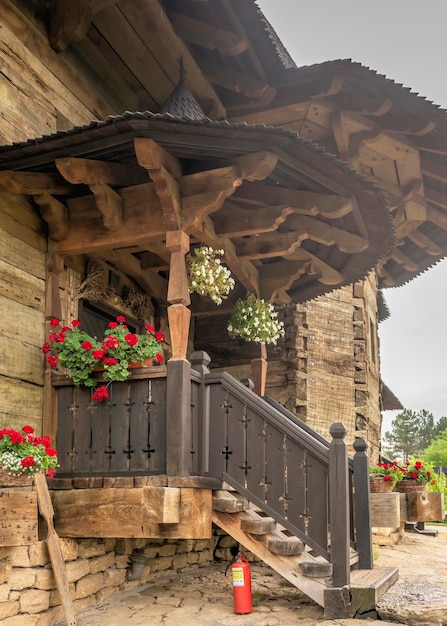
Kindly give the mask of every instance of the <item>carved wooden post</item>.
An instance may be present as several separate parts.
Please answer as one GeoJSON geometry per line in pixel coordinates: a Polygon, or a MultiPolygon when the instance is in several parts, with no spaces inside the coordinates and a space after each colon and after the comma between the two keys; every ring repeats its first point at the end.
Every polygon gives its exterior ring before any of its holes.
{"type": "Polygon", "coordinates": [[[354,465],[354,514],[356,533],[356,544],[359,557],[359,569],[373,569],[372,535],[371,526],[370,497],[369,472],[369,459],[366,451],[368,447],[367,442],[360,438],[356,438],[353,445],[356,452],[353,459],[354,465]]]}
{"type": "Polygon", "coordinates": [[[209,385],[205,385],[204,377],[209,371],[208,366],[211,360],[210,356],[204,351],[195,351],[190,356],[190,360],[193,370],[197,371],[202,376],[202,387],[199,399],[199,404],[198,411],[201,418],[199,425],[201,432],[199,455],[199,465],[201,476],[209,472],[209,455],[210,433],[210,390],[209,385]]]}
{"type": "Polygon", "coordinates": [[[192,444],[191,437],[191,367],[189,362],[186,358],[191,313],[187,306],[190,302],[187,279],[185,255],[189,250],[189,238],[187,234],[179,230],[166,232],[166,245],[171,254],[170,272],[167,299],[170,304],[168,308],[168,315],[172,348],[172,355],[167,364],[167,409],[166,416],[167,458],[167,476],[189,476],[192,470],[191,449],[192,444]]]}
{"type": "Polygon", "coordinates": [[[260,346],[260,358],[252,359],[250,363],[251,365],[251,378],[254,384],[254,388],[253,391],[257,394],[262,397],[265,393],[265,389],[267,370],[267,351],[265,343],[261,341],[260,346]]]}
{"type": "MultiPolygon", "coordinates": [[[[61,319],[62,315],[59,288],[59,276],[64,268],[64,262],[62,257],[55,253],[50,251],[53,243],[50,239],[46,262],[46,285],[45,308],[45,336],[48,337],[49,324],[49,320],[53,318],[61,319]]],[[[57,402],[55,393],[52,384],[52,370],[46,363],[44,381],[43,414],[43,431],[56,445],[57,431],[57,402]]]]}
{"type": "Polygon", "coordinates": [[[349,491],[348,457],[346,444],[344,440],[347,430],[343,423],[334,423],[330,428],[330,433],[333,438],[329,448],[329,500],[331,535],[331,559],[333,568],[332,587],[342,588],[350,583],[350,561],[349,557],[350,537],[349,491]]]}

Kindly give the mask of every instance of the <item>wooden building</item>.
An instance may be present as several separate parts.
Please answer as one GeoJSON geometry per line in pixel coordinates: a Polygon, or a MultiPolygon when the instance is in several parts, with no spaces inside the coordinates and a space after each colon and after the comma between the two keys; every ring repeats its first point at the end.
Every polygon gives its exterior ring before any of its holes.
{"type": "MultiPolygon", "coordinates": [[[[124,582],[118,554],[128,556],[136,546],[129,541],[189,539],[212,541],[211,519],[283,573],[291,569],[241,531],[228,511],[240,516],[240,502],[221,494],[222,479],[280,523],[283,531],[298,538],[287,542],[288,555],[303,541],[333,567],[331,586],[295,573],[287,575],[331,615],[340,616],[347,583],[353,590],[349,546],[359,554],[361,567],[372,567],[367,541],[352,524],[352,465],[342,460],[344,429],[331,424],[344,422],[350,447],[356,437],[368,440],[373,457],[379,453],[382,392],[377,326],[383,311],[382,289],[406,283],[444,256],[447,250],[446,135],[445,113],[429,102],[368,69],[344,60],[298,69],[253,0],[55,0],[0,0],[0,141],[0,317],[0,427],[20,427],[26,423],[57,438],[61,467],[53,494],[57,530],[72,549],[74,562],[87,537],[104,543],[114,555],[110,569],[119,571],[111,592],[124,582]],[[45,370],[41,348],[49,318],[88,319],[99,312],[106,317],[124,313],[137,323],[154,322],[167,336],[166,364],[135,375],[130,383],[113,384],[113,402],[93,409],[88,392],[45,370]],[[248,292],[280,305],[287,337],[268,351],[266,401],[235,379],[253,378],[258,395],[264,388],[265,359],[258,346],[229,340],[225,325],[235,300],[248,292]],[[222,249],[237,283],[233,294],[220,308],[187,291],[185,254],[201,243],[222,249]],[[337,479],[346,488],[341,499],[333,500],[337,479]],[[222,510],[211,514],[212,490],[222,510]],[[328,544],[331,506],[333,541],[328,544]],[[300,465],[300,478],[287,481],[300,465]],[[323,484],[329,496],[320,498],[323,484]]],[[[7,585],[12,568],[19,567],[5,547],[0,549],[0,583],[7,585]]],[[[94,602],[101,585],[89,596],[81,583],[87,571],[82,564],[73,593],[79,608],[87,594],[94,602]]],[[[0,617],[28,612],[7,598],[9,615],[0,603],[0,617]]],[[[28,567],[44,564],[28,551],[28,567]]],[[[32,518],[26,537],[36,540],[32,518]]],[[[357,441],[360,466],[365,451],[357,441]]]]}

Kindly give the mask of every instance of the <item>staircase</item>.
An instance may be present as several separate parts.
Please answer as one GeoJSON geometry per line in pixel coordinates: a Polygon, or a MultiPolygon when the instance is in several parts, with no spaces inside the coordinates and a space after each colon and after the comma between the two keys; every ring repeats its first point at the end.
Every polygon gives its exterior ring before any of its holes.
{"type": "Polygon", "coordinates": [[[373,569],[369,491],[369,467],[366,442],[360,439],[354,441],[355,456],[349,459],[345,441],[346,429],[342,422],[333,423],[329,430],[332,438],[330,443],[275,401],[259,397],[248,387],[226,372],[210,371],[207,367],[210,358],[203,351],[191,354],[191,400],[193,428],[191,438],[198,475],[218,479],[224,487],[214,493],[213,522],[322,607],[327,619],[333,619],[372,614],[378,599],[398,578],[397,568],[373,569]]]}
{"type": "MultiPolygon", "coordinates": [[[[305,544],[257,507],[233,490],[215,490],[213,494],[213,522],[245,548],[269,566],[303,593],[325,609],[325,618],[330,619],[340,617],[339,602],[330,601],[332,565],[322,557],[316,556],[305,544]]],[[[350,588],[346,592],[344,602],[347,617],[357,617],[371,615],[378,600],[398,579],[398,568],[376,568],[371,570],[352,569],[350,588]]],[[[352,550],[350,557],[351,569],[358,565],[358,554],[352,550]]]]}

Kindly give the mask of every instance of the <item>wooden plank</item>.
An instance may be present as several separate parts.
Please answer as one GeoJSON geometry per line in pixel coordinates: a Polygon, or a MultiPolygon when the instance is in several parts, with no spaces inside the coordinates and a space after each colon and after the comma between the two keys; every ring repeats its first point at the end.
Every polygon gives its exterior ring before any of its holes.
{"type": "Polygon", "coordinates": [[[28,424],[35,428],[36,432],[40,432],[42,420],[43,400],[43,388],[34,384],[30,384],[22,380],[16,380],[4,376],[0,376],[0,396],[2,399],[0,407],[0,428],[21,428],[23,425],[28,424]]]}
{"type": "Polygon", "coordinates": [[[393,568],[377,567],[371,570],[353,570],[351,573],[351,582],[350,586],[351,598],[351,606],[350,611],[352,616],[358,614],[360,615],[375,610],[377,602],[384,593],[398,580],[399,576],[398,568],[393,568]]]}
{"type": "Polygon", "coordinates": [[[391,492],[389,493],[370,493],[370,500],[371,522],[371,527],[396,528],[400,526],[400,494],[396,492],[391,492]]]}
{"type": "Polygon", "coordinates": [[[23,272],[39,279],[44,280],[45,276],[45,257],[44,250],[38,248],[32,243],[26,241],[28,233],[20,232],[14,228],[15,225],[9,216],[0,213],[0,221],[1,225],[0,232],[0,258],[12,266],[19,269],[23,272]]]}
{"type": "Polygon", "coordinates": [[[43,280],[24,271],[0,259],[0,274],[2,278],[0,282],[0,295],[8,299],[24,305],[43,313],[45,304],[45,285],[43,280]]]}
{"type": "Polygon", "coordinates": [[[0,488],[0,546],[12,546],[29,545],[38,541],[38,532],[37,499],[36,493],[30,489],[24,488],[0,488]]]}
{"type": "Polygon", "coordinates": [[[44,341],[44,320],[41,312],[9,299],[0,295],[0,327],[2,330],[7,329],[8,335],[12,338],[23,341],[24,339],[24,329],[28,330],[26,341],[30,344],[40,348],[44,341]],[[14,320],[13,325],[10,320],[14,320]]]}
{"type": "Polygon", "coordinates": [[[59,538],[54,528],[53,522],[54,512],[44,472],[40,471],[34,475],[34,481],[40,513],[46,523],[47,534],[46,539],[46,543],[58,591],[61,598],[66,622],[67,626],[76,626],[76,622],[65,565],[59,538]]]}
{"type": "Polygon", "coordinates": [[[20,340],[10,338],[5,335],[0,334],[0,376],[4,376],[21,381],[25,381],[39,385],[43,385],[44,369],[44,357],[39,347],[33,346],[20,340]],[[12,359],[10,355],[14,355],[12,359]]]}

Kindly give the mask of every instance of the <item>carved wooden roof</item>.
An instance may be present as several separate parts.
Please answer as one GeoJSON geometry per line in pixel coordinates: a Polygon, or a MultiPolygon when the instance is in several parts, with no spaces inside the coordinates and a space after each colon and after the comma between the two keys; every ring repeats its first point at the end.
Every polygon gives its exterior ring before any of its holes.
{"type": "Polygon", "coordinates": [[[235,297],[249,290],[268,300],[280,302],[301,302],[363,277],[391,248],[394,242],[386,195],[376,185],[342,162],[292,131],[253,125],[204,120],[190,120],[146,112],[122,114],[88,126],[0,149],[0,185],[9,192],[30,195],[48,224],[50,237],[55,241],[54,251],[64,256],[85,255],[105,258],[129,274],[159,300],[165,301],[169,255],[166,245],[166,231],[179,228],[191,235],[193,244],[203,243],[225,250],[225,259],[238,281],[235,297]]]}

